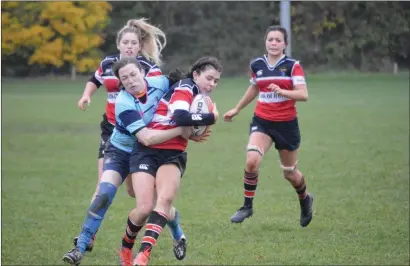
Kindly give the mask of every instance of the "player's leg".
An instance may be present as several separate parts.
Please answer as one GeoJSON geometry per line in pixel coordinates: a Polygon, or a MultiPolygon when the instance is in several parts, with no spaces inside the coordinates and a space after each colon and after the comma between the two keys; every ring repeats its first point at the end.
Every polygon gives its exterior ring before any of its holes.
{"type": "Polygon", "coordinates": [[[127,225],[122,240],[120,252],[120,264],[124,266],[125,265],[132,265],[132,250],[137,236],[139,232],[145,224],[146,220],[152,211],[154,207],[155,193],[155,179],[153,175],[145,172],[136,172],[132,174],[132,176],[134,189],[136,201],[136,208],[132,209],[129,213],[127,221],[127,225]]]}
{"type": "Polygon", "coordinates": [[[133,198],[135,198],[135,194],[134,192],[132,178],[130,173],[125,180],[126,185],[126,189],[129,196],[133,198]]]}
{"type": "Polygon", "coordinates": [[[179,217],[179,213],[177,209],[174,207],[172,207],[169,215],[169,219],[167,223],[168,227],[169,227],[172,235],[173,241],[173,250],[175,257],[179,260],[181,260],[185,258],[187,245],[187,240],[185,235],[180,225],[179,217]]]}
{"type": "Polygon", "coordinates": [[[278,126],[276,130],[275,136],[277,140],[275,147],[279,152],[281,164],[281,168],[283,172],[284,178],[288,180],[295,189],[299,199],[301,211],[300,220],[300,225],[304,227],[308,226],[312,219],[312,212],[313,196],[307,192],[307,187],[304,176],[297,167],[298,157],[298,149],[300,145],[300,133],[297,119],[287,122],[281,122],[278,126]]]}
{"type": "Polygon", "coordinates": [[[99,185],[103,171],[104,163],[104,155],[106,146],[113,131],[114,127],[113,125],[109,123],[107,118],[105,114],[104,113],[103,118],[103,119],[100,124],[101,134],[101,140],[98,153],[98,178],[95,191],[91,200],[92,203],[98,193],[99,185]]]}
{"type": "Polygon", "coordinates": [[[246,156],[246,160],[244,172],[244,203],[242,207],[238,209],[238,210],[231,218],[231,223],[241,223],[245,219],[253,215],[253,201],[255,194],[257,186],[258,180],[258,174],[259,170],[263,157],[264,153],[271,147],[272,143],[272,138],[268,134],[264,126],[259,123],[254,118],[250,126],[251,127],[251,131],[247,147],[246,156]]]}
{"type": "Polygon", "coordinates": [[[134,193],[136,200],[136,207],[129,212],[126,229],[123,237],[120,252],[120,261],[121,265],[132,265],[132,249],[134,245],[136,237],[143,226],[146,220],[152,211],[154,206],[155,196],[155,178],[156,172],[159,166],[157,162],[149,152],[141,152],[135,149],[130,156],[129,165],[134,193]]]}
{"type": "MultiPolygon", "coordinates": [[[[103,170],[104,160],[104,152],[107,141],[108,141],[113,130],[113,125],[110,124],[107,119],[106,116],[103,116],[103,120],[100,124],[101,132],[101,140],[98,153],[98,159],[97,163],[98,175],[95,191],[92,197],[91,202],[92,203],[98,193],[99,186],[103,170]]],[[[96,235],[94,235],[89,244],[86,250],[87,251],[91,252],[94,246],[96,235]]],[[[73,239],[73,243],[76,247],[78,239],[78,236],[73,239]]]]}
{"type": "Polygon", "coordinates": [[[83,257],[89,243],[99,228],[105,215],[115,196],[118,188],[122,183],[128,172],[128,167],[129,157],[126,153],[119,150],[112,146],[107,148],[105,158],[104,169],[99,186],[99,192],[90,206],[82,226],[82,230],[80,234],[75,248],[68,252],[63,257],[63,261],[64,261],[70,264],[79,264],[83,257]],[[127,167],[124,170],[124,165],[127,167]]]}
{"type": "MultiPolygon", "coordinates": [[[[99,157],[98,160],[98,178],[95,191],[92,197],[91,202],[92,203],[97,195],[99,190],[99,186],[102,174],[103,162],[104,162],[103,155],[104,154],[100,152],[103,151],[100,146],[99,156],[103,156],[101,158],[99,157]]],[[[86,251],[87,251],[91,252],[94,246],[95,241],[96,237],[96,234],[95,234],[90,241],[86,249],[86,251]]],[[[76,245],[77,247],[78,236],[73,239],[74,248],[76,245]]]]}
{"type": "Polygon", "coordinates": [[[172,203],[177,193],[179,187],[181,176],[181,172],[178,166],[174,164],[165,164],[160,166],[157,172],[156,181],[157,202],[155,207],[148,219],[144,236],[142,240],[139,252],[134,261],[134,265],[147,265],[152,249],[155,246],[158,239],[169,218],[170,211],[172,207],[172,203]]]}
{"type": "MultiPolygon", "coordinates": [[[[187,240],[180,225],[179,216],[179,212],[175,207],[171,207],[169,218],[167,224],[170,229],[173,239],[173,248],[174,256],[179,260],[183,260],[186,255],[187,244],[187,240]]],[[[165,160],[166,163],[171,163],[176,165],[180,169],[181,175],[181,179],[185,171],[187,159],[187,153],[185,152],[179,153],[178,151],[174,157],[175,152],[167,152],[171,154],[170,159],[165,160]]]]}

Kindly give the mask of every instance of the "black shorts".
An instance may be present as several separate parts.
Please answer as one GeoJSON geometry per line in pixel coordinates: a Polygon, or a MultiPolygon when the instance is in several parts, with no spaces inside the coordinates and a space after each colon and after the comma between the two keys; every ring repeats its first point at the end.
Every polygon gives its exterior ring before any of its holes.
{"type": "Polygon", "coordinates": [[[297,118],[290,121],[281,121],[275,122],[263,119],[254,115],[250,124],[250,134],[253,132],[260,132],[265,134],[269,136],[275,144],[275,148],[278,150],[284,150],[293,151],[299,149],[301,139],[299,127],[297,118]]]}
{"type": "Polygon", "coordinates": [[[186,168],[187,158],[187,153],[179,150],[174,150],[156,149],[144,146],[137,142],[131,154],[130,161],[130,173],[143,172],[147,173],[155,177],[158,170],[160,166],[167,164],[175,164],[179,169],[182,177],[184,173],[186,168]]]}
{"type": "Polygon", "coordinates": [[[110,123],[109,124],[106,114],[103,114],[103,119],[101,123],[100,122],[101,134],[101,140],[99,149],[98,154],[98,159],[104,158],[104,151],[106,144],[110,137],[113,131],[114,127],[115,126],[110,123]]]}
{"type": "Polygon", "coordinates": [[[130,153],[127,152],[117,148],[108,140],[106,143],[106,147],[104,151],[104,158],[103,171],[111,170],[116,172],[120,174],[123,182],[128,175],[129,171],[130,153]]]}

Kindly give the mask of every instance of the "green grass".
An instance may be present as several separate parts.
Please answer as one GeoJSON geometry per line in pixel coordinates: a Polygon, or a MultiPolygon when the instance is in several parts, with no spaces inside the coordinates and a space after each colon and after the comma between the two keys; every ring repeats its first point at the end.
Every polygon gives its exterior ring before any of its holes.
{"type": "MultiPolygon", "coordinates": [[[[233,123],[218,122],[211,138],[206,144],[192,143],[189,147],[188,168],[175,206],[180,210],[183,228],[189,240],[188,257],[181,263],[186,265],[233,264],[239,265],[256,264],[356,264],[376,265],[409,264],[409,80],[407,75],[394,76],[382,75],[309,76],[309,102],[298,104],[302,141],[300,156],[300,168],[307,178],[308,188],[315,195],[314,218],[309,228],[300,228],[298,200],[293,189],[281,175],[276,150],[266,153],[260,172],[260,180],[255,201],[255,216],[239,225],[230,224],[229,218],[242,203],[243,186],[242,179],[249,123],[254,105],[245,109],[233,123]]],[[[72,238],[78,234],[96,182],[96,159],[99,142],[99,124],[104,105],[105,91],[98,91],[88,112],[77,110],[76,103],[83,90],[84,82],[38,81],[11,81],[2,83],[2,240],[1,263],[5,265],[22,264],[54,265],[61,264],[61,256],[72,247],[72,238]]],[[[125,189],[121,188],[98,234],[95,248],[82,262],[86,265],[118,265],[117,251],[122,237],[128,211],[136,204],[127,195],[125,189]]],[[[248,85],[247,78],[226,79],[213,95],[221,115],[235,105],[248,85]]],[[[151,264],[174,265],[180,263],[172,257],[170,231],[166,229],[153,253],[151,264]]]]}

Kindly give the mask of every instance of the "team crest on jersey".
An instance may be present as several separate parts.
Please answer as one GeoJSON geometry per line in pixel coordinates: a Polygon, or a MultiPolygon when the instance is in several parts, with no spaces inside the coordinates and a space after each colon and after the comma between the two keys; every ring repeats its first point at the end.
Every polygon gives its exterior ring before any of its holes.
{"type": "Polygon", "coordinates": [[[281,77],[282,76],[286,76],[286,71],[287,73],[288,69],[287,67],[280,67],[279,69],[281,77]]]}
{"type": "Polygon", "coordinates": [[[263,71],[261,70],[257,71],[256,74],[257,76],[261,76],[263,73],[263,71]]]}

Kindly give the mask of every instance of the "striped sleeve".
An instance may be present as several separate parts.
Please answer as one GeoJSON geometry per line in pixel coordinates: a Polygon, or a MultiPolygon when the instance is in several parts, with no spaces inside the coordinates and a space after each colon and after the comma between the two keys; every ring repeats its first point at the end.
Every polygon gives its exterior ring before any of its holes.
{"type": "Polygon", "coordinates": [[[189,111],[190,106],[192,102],[193,96],[192,86],[188,84],[181,84],[181,81],[180,83],[174,90],[174,92],[170,99],[169,106],[170,111],[173,113],[177,110],[184,110],[189,111]]]}
{"type": "Polygon", "coordinates": [[[305,76],[303,69],[300,64],[299,61],[296,61],[292,67],[291,76],[294,87],[296,85],[306,85],[305,76]]]}

